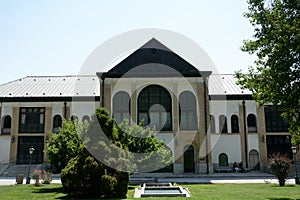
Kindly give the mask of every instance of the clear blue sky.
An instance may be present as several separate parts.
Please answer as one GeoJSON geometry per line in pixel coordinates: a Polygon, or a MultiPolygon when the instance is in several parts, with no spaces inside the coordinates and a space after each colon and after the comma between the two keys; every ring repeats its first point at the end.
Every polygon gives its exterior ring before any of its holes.
{"type": "Polygon", "coordinates": [[[253,57],[239,50],[243,40],[251,38],[253,29],[248,21],[242,14],[248,10],[246,0],[216,0],[212,1],[204,0],[154,0],[150,1],[142,0],[52,0],[45,1],[33,0],[0,0],[0,84],[29,75],[76,75],[84,61],[94,49],[107,39],[124,32],[142,28],[158,28],[171,30],[183,34],[198,43],[208,54],[214,62],[219,73],[232,73],[239,69],[245,70],[253,61],[253,57]]]}

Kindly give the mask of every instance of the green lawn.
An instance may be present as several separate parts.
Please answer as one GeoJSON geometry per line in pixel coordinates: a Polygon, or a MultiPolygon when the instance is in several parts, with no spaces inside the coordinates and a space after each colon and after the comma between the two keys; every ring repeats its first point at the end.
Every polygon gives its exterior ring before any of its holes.
{"type": "MultiPolygon", "coordinates": [[[[194,184],[192,185],[181,185],[184,187],[188,187],[192,195],[192,197],[188,200],[197,199],[228,199],[232,200],[237,199],[237,200],[254,199],[266,199],[270,200],[289,199],[300,199],[300,185],[288,185],[284,187],[280,187],[276,185],[268,184],[194,184]]],[[[22,185],[4,186],[0,186],[0,200],[13,199],[26,199],[35,200],[42,199],[40,200],[55,199],[69,199],[67,195],[63,193],[62,189],[60,184],[52,184],[48,185],[45,185],[38,187],[33,186],[35,185],[22,185]]],[[[128,199],[133,199],[134,186],[130,186],[128,193],[128,199]]],[[[170,199],[174,200],[183,198],[173,198],[158,198],[161,199],[170,199]]]]}

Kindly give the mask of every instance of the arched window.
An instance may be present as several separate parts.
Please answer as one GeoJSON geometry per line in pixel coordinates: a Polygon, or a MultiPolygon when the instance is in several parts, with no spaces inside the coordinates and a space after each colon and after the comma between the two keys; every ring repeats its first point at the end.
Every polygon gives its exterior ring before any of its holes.
{"type": "Polygon", "coordinates": [[[228,133],[227,124],[227,119],[225,115],[221,115],[220,117],[219,115],[219,132],[222,133],[228,133]]]}
{"type": "Polygon", "coordinates": [[[7,134],[8,135],[10,134],[11,128],[11,116],[7,115],[8,116],[4,116],[3,123],[3,127],[2,131],[1,131],[3,135],[7,134]]]}
{"type": "Polygon", "coordinates": [[[232,115],[231,118],[231,127],[232,133],[239,133],[240,132],[239,129],[239,123],[238,116],[236,115],[232,115]]]}
{"type": "Polygon", "coordinates": [[[88,115],[84,115],[82,119],[83,122],[88,121],[86,122],[90,122],[90,117],[88,115]]]}
{"type": "Polygon", "coordinates": [[[130,119],[130,98],[129,94],[123,91],[120,91],[115,94],[113,98],[113,116],[115,119],[117,123],[119,123],[124,119],[130,119]]]}
{"type": "Polygon", "coordinates": [[[144,126],[149,125],[156,128],[156,130],[168,131],[172,131],[172,100],[169,92],[164,88],[160,86],[156,85],[151,85],[144,88],[140,93],[138,97],[138,122],[140,123],[142,122],[144,126]]]}
{"type": "Polygon", "coordinates": [[[179,96],[179,124],[180,130],[197,130],[197,116],[196,112],[197,110],[196,103],[196,99],[193,93],[192,93],[188,91],[184,91],[186,92],[182,92],[179,96]]]}
{"type": "Polygon", "coordinates": [[[254,114],[250,114],[247,116],[247,120],[248,132],[250,133],[257,132],[256,117],[254,114]]]}
{"type": "Polygon", "coordinates": [[[72,115],[71,117],[71,121],[76,122],[78,122],[78,116],[76,115],[72,115]]]}
{"type": "Polygon", "coordinates": [[[215,117],[212,115],[210,115],[210,127],[211,133],[215,133],[216,132],[215,129],[215,117]]]}
{"type": "Polygon", "coordinates": [[[227,154],[223,153],[222,152],[219,156],[219,166],[229,166],[228,159],[228,158],[227,154]]]}
{"type": "Polygon", "coordinates": [[[60,130],[58,129],[62,127],[62,117],[59,115],[55,115],[53,118],[53,132],[56,133],[60,130]]]}

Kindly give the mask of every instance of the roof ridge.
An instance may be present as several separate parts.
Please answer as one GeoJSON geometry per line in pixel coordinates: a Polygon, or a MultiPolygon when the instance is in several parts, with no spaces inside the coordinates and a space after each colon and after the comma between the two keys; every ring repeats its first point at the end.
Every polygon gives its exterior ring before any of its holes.
{"type": "Polygon", "coordinates": [[[27,76],[23,78],[47,78],[51,77],[56,78],[73,77],[95,77],[98,75],[94,74],[96,75],[39,75],[27,76]]]}
{"type": "Polygon", "coordinates": [[[219,73],[221,74],[211,74],[214,75],[236,75],[232,73],[233,74],[227,73],[229,74],[223,73],[219,73]]]}

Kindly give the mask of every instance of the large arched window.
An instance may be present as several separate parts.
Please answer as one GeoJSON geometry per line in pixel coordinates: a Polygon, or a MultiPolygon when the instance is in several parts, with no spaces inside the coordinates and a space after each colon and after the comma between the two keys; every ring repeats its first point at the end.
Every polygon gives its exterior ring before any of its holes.
{"type": "Polygon", "coordinates": [[[210,127],[211,133],[215,133],[216,132],[215,125],[215,117],[212,115],[210,115],[210,127]]]}
{"type": "Polygon", "coordinates": [[[257,132],[256,117],[254,114],[250,114],[247,116],[247,120],[248,132],[250,133],[257,132]]]}
{"type": "Polygon", "coordinates": [[[53,118],[53,132],[57,133],[62,126],[62,117],[59,115],[55,115],[53,118]]]}
{"type": "Polygon", "coordinates": [[[120,91],[115,94],[113,98],[113,116],[115,119],[117,123],[119,123],[124,119],[130,119],[130,97],[128,93],[123,91],[120,91]]]}
{"type": "Polygon", "coordinates": [[[4,116],[3,122],[3,126],[2,131],[1,131],[3,135],[8,134],[10,134],[11,128],[11,116],[7,115],[8,116],[4,116]]]}
{"type": "Polygon", "coordinates": [[[184,91],[186,92],[182,92],[179,96],[179,124],[180,130],[197,130],[197,117],[196,110],[197,112],[196,100],[195,95],[188,91],[184,91]]]}
{"type": "Polygon", "coordinates": [[[169,92],[164,88],[160,86],[156,85],[151,85],[144,88],[140,93],[138,97],[138,123],[142,122],[144,126],[149,125],[153,127],[157,130],[168,131],[172,131],[172,100],[169,92]]]}
{"type": "Polygon", "coordinates": [[[219,132],[222,133],[228,133],[227,124],[227,119],[225,115],[221,115],[220,117],[219,115],[219,132]]]}
{"type": "Polygon", "coordinates": [[[240,132],[239,129],[239,123],[238,116],[236,115],[232,115],[231,118],[231,132],[234,133],[239,133],[240,132]]]}

